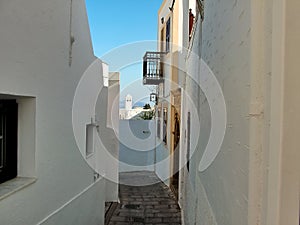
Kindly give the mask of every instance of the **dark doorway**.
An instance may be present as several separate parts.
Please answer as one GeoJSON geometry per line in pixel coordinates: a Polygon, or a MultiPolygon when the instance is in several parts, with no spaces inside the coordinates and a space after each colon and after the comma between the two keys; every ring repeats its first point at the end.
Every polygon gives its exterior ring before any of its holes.
{"type": "Polygon", "coordinates": [[[8,180],[15,178],[17,175],[17,142],[18,110],[18,106],[15,100],[0,100],[0,184],[8,180]]]}
{"type": "Polygon", "coordinates": [[[179,115],[175,107],[173,107],[174,117],[174,129],[172,133],[173,135],[173,175],[171,181],[171,188],[175,195],[178,200],[179,179],[179,150],[180,132],[180,120],[179,115]]]}

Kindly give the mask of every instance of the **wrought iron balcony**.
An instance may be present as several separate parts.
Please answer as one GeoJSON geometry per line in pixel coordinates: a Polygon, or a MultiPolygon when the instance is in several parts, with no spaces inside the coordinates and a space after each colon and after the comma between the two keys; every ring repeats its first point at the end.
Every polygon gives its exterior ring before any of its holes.
{"type": "Polygon", "coordinates": [[[146,85],[157,85],[163,82],[163,75],[164,77],[163,70],[163,55],[166,53],[162,52],[146,52],[143,58],[143,84],[146,85]]]}

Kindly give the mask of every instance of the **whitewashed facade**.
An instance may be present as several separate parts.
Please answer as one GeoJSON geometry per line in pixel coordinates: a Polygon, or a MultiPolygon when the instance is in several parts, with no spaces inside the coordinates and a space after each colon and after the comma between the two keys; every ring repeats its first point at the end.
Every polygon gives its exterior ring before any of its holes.
{"type": "MultiPolygon", "coordinates": [[[[107,118],[102,116],[112,112],[108,108],[108,93],[118,97],[118,87],[110,93],[108,82],[108,66],[94,56],[91,41],[84,0],[60,1],[39,1],[35,0],[21,1],[11,1],[5,0],[0,2],[0,101],[7,99],[16,100],[18,105],[17,164],[17,178],[4,183],[0,184],[0,224],[20,225],[29,224],[54,224],[71,225],[93,224],[98,225],[104,223],[104,201],[117,201],[117,184],[113,183],[107,188],[107,182],[104,176],[117,178],[118,164],[113,164],[101,157],[106,154],[105,148],[99,140],[99,131],[107,130],[107,118]],[[83,104],[81,111],[72,112],[74,97],[83,74],[96,59],[96,61],[89,70],[90,76],[93,80],[93,85],[85,92],[98,93],[100,89],[107,94],[100,93],[100,100],[105,97],[95,116],[95,109],[87,108],[83,104]],[[89,136],[87,126],[94,119],[100,121],[98,129],[96,125],[90,127],[93,138],[89,136]],[[86,161],[87,153],[93,153],[86,161]],[[78,127],[74,128],[74,120],[78,127]],[[74,115],[80,115],[77,119],[74,115]]],[[[107,148],[118,156],[118,143],[107,148]]],[[[88,106],[90,99],[84,99],[88,106]]]]}
{"type": "MultiPolygon", "coordinates": [[[[249,224],[267,225],[280,224],[298,225],[299,221],[299,162],[299,143],[297,139],[299,132],[299,94],[298,57],[300,36],[298,20],[300,4],[295,1],[243,1],[229,0],[197,1],[181,1],[178,5],[182,17],[176,26],[182,24],[182,33],[178,32],[177,40],[182,40],[183,51],[179,53],[185,58],[184,65],[174,65],[185,70],[186,75],[181,83],[179,77],[178,86],[181,90],[180,156],[179,193],[178,200],[183,212],[184,224],[234,225],[249,224]],[[222,91],[226,107],[226,132],[219,152],[213,160],[202,167],[200,162],[204,158],[206,148],[213,132],[212,117],[214,108],[208,100],[209,90],[214,89],[214,85],[207,89],[201,89],[202,84],[212,76],[216,78],[222,91]],[[195,15],[197,19],[194,25],[190,41],[188,36],[189,12],[190,7],[194,12],[196,4],[204,6],[204,17],[202,22],[200,13],[195,15]],[[188,166],[186,163],[186,158],[190,153],[191,159],[188,166]],[[195,152],[188,153],[188,147],[195,152]]],[[[156,166],[156,172],[162,177],[172,176],[168,162],[167,166],[156,166]]],[[[157,149],[157,163],[162,152],[170,155],[168,149],[157,149]]],[[[170,83],[160,93],[170,97],[170,83]]],[[[163,6],[166,11],[173,1],[164,1],[163,6]]],[[[158,24],[163,16],[159,13],[158,24]]],[[[171,75],[166,70],[166,77],[171,75]]]]}
{"type": "MultiPolygon", "coordinates": [[[[299,46],[295,38],[299,36],[299,29],[292,24],[285,22],[299,19],[295,7],[299,10],[299,4],[295,2],[281,1],[204,1],[204,21],[195,23],[195,32],[190,49],[201,56],[201,58],[209,67],[221,86],[224,96],[227,112],[227,121],[225,137],[219,153],[210,166],[203,171],[199,170],[199,163],[203,156],[212,128],[211,122],[212,108],[208,103],[205,90],[201,90],[196,101],[199,105],[200,131],[199,146],[190,163],[190,171],[184,170],[184,184],[181,189],[182,195],[181,201],[183,206],[186,224],[226,224],[230,225],[247,224],[292,224],[299,224],[299,166],[294,157],[299,158],[296,141],[297,137],[289,132],[288,125],[293,131],[300,130],[287,122],[290,120],[300,121],[295,112],[300,109],[292,103],[291,95],[296,89],[292,82],[299,83],[299,79],[295,74],[296,59],[299,46]],[[284,141],[280,145],[279,140],[284,141]]],[[[206,76],[203,65],[200,61],[196,62],[191,57],[187,61],[187,72],[197,81],[197,73],[200,78],[206,76]],[[191,71],[198,71],[195,75],[191,71]]],[[[191,97],[197,90],[187,82],[186,90],[191,97]]],[[[182,121],[187,121],[188,104],[184,108],[186,118],[182,121]]],[[[196,129],[191,122],[191,132],[196,129]]],[[[188,128],[183,124],[182,132],[188,128]]],[[[186,152],[182,149],[183,157],[186,152]]]]}

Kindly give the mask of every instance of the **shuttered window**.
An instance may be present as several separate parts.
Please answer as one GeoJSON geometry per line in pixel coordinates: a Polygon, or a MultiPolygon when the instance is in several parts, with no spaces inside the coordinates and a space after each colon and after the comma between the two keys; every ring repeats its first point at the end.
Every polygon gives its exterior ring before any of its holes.
{"type": "Polygon", "coordinates": [[[170,18],[169,18],[166,24],[166,52],[170,52],[170,38],[171,32],[170,34],[171,30],[171,25],[170,18]]]}

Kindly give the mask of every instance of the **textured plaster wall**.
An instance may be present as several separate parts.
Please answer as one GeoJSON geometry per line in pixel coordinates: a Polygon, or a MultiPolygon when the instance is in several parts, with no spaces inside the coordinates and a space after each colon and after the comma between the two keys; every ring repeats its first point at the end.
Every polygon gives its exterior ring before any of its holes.
{"type": "MultiPolygon", "coordinates": [[[[185,198],[182,202],[185,207],[185,218],[188,224],[211,224],[234,225],[247,224],[248,210],[248,178],[249,156],[249,125],[250,81],[250,18],[251,6],[249,1],[240,1],[230,0],[220,1],[205,1],[205,18],[202,25],[202,42],[200,32],[201,26],[199,26],[194,38],[193,52],[197,53],[201,52],[201,57],[208,65],[216,77],[223,91],[227,108],[227,125],[225,137],[220,153],[208,169],[200,173],[198,167],[210,134],[210,109],[204,93],[198,91],[194,81],[187,79],[185,88],[193,100],[194,104],[198,105],[200,121],[200,134],[197,149],[192,158],[190,172],[184,171],[184,177],[186,184],[182,191],[185,198]]],[[[187,62],[188,73],[192,74],[195,81],[204,74],[199,74],[199,62],[190,57],[187,62]]],[[[189,102],[185,108],[189,110],[189,102]]]]}
{"type": "Polygon", "coordinates": [[[100,92],[96,107],[96,115],[102,115],[99,118],[99,125],[97,135],[101,138],[96,143],[96,150],[97,152],[95,161],[98,162],[96,166],[98,171],[102,172],[102,174],[106,179],[106,188],[105,197],[106,201],[118,201],[118,173],[119,143],[117,137],[117,135],[113,129],[107,127],[107,114],[111,112],[105,109],[108,103],[109,87],[104,87],[100,92]]]}
{"type": "Polygon", "coordinates": [[[105,191],[104,186],[105,188],[105,180],[101,179],[94,185],[72,201],[72,203],[66,205],[62,208],[55,214],[49,218],[41,224],[48,225],[54,225],[61,224],[65,225],[82,224],[104,224],[104,218],[103,213],[99,213],[98,209],[103,208],[104,201],[106,200],[103,194],[105,191]],[[94,202],[94,207],[90,208],[90,202],[94,202]]]}
{"type": "Polygon", "coordinates": [[[161,139],[157,138],[157,143],[161,142],[161,143],[159,146],[158,144],[156,148],[155,163],[156,161],[155,167],[155,171],[158,176],[161,180],[165,182],[166,185],[169,185],[170,171],[170,158],[169,151],[166,146],[162,141],[161,139]]]}
{"type": "MultiPolygon", "coordinates": [[[[106,201],[118,201],[119,164],[119,141],[118,137],[119,133],[119,94],[120,90],[119,79],[119,73],[112,73],[104,75],[109,77],[108,87],[103,87],[100,91],[96,106],[96,115],[98,115],[99,125],[97,134],[100,138],[100,142],[97,142],[97,150],[98,151],[96,162],[98,162],[98,171],[103,171],[104,176],[106,180],[106,188],[105,197],[106,201]]],[[[106,70],[108,73],[108,66],[106,70]]]]}
{"type": "MultiPolygon", "coordinates": [[[[92,170],[83,159],[76,145],[72,128],[72,105],[76,86],[84,71],[95,58],[92,50],[84,1],[80,0],[67,0],[41,1],[33,0],[23,1],[17,0],[13,1],[5,0],[0,2],[0,27],[1,31],[0,42],[0,61],[1,75],[0,90],[1,94],[7,94],[23,96],[31,96],[36,98],[36,129],[35,170],[37,182],[0,201],[0,223],[13,225],[22,224],[36,224],[54,212],[94,182],[94,174],[92,170]],[[71,39],[75,40],[71,48],[70,43],[71,39]]],[[[82,204],[72,200],[67,208],[68,213],[59,214],[59,219],[54,215],[55,224],[99,224],[104,211],[103,198],[104,182],[101,182],[81,196],[82,204]],[[88,214],[88,210],[95,211],[99,214],[88,214]],[[97,198],[90,198],[95,193],[99,194],[97,198]],[[73,213],[81,217],[70,217],[73,213]]]]}
{"type": "MultiPolygon", "coordinates": [[[[206,193],[216,219],[217,224],[232,225],[247,224],[248,204],[248,178],[249,156],[249,132],[250,72],[250,14],[251,10],[250,1],[242,1],[228,0],[226,1],[210,1],[205,2],[205,10],[206,16],[203,24],[202,57],[209,66],[217,78],[222,88],[227,108],[227,127],[224,141],[219,154],[211,166],[204,172],[199,174],[206,193]]],[[[201,127],[200,133],[204,133],[209,131],[209,127],[201,127]]],[[[200,110],[208,107],[206,102],[200,105],[200,110]]],[[[199,148],[201,153],[203,148],[199,148]]]]}
{"type": "Polygon", "coordinates": [[[109,135],[112,131],[112,134],[109,139],[111,144],[110,152],[114,159],[106,161],[106,172],[105,172],[107,180],[106,185],[106,201],[118,201],[118,192],[119,170],[119,141],[118,137],[119,133],[119,96],[120,92],[119,73],[111,73],[109,77],[108,98],[107,118],[107,122],[106,127],[110,130],[109,135]]]}
{"type": "MultiPolygon", "coordinates": [[[[299,156],[297,138],[299,127],[299,110],[296,90],[299,83],[299,78],[296,74],[298,70],[298,48],[299,26],[297,22],[299,18],[299,3],[295,1],[241,1],[231,0],[219,1],[205,1],[205,16],[202,29],[202,41],[200,33],[201,29],[198,25],[193,41],[192,49],[195,53],[200,52],[202,58],[209,66],[221,85],[224,95],[227,108],[227,126],[225,138],[220,152],[215,160],[209,168],[203,172],[198,173],[198,166],[209,137],[211,128],[210,117],[210,109],[203,91],[198,92],[195,82],[199,76],[204,76],[199,71],[200,62],[193,57],[187,56],[187,75],[184,88],[187,94],[183,99],[182,128],[182,133],[186,132],[187,113],[191,110],[193,104],[197,105],[200,118],[200,134],[197,149],[190,163],[190,171],[183,167],[180,177],[180,204],[183,210],[185,224],[226,224],[230,225],[251,224],[288,224],[295,225],[299,223],[299,164],[297,160],[299,156]]],[[[186,156],[186,135],[181,139],[181,164],[186,156]]]]}
{"type": "Polygon", "coordinates": [[[180,197],[179,201],[183,211],[185,224],[201,224],[210,225],[217,224],[212,207],[207,196],[207,189],[205,189],[198,168],[203,152],[208,142],[211,124],[210,109],[207,104],[206,97],[199,87],[200,65],[200,57],[199,55],[201,47],[201,26],[200,19],[197,24],[197,31],[194,35],[194,43],[192,49],[191,49],[193,53],[188,56],[186,63],[187,71],[185,90],[185,94],[183,102],[182,125],[182,133],[185,134],[182,138],[181,143],[181,167],[182,169],[180,175],[180,197]],[[190,144],[191,153],[190,168],[188,172],[186,163],[187,145],[187,118],[188,112],[190,112],[191,126],[191,135],[190,144]],[[199,122],[200,124],[200,135],[199,132],[199,122]]]}
{"type": "Polygon", "coordinates": [[[154,120],[120,120],[119,127],[120,125],[119,138],[120,142],[119,149],[119,161],[120,159],[119,168],[120,172],[137,171],[146,170],[150,171],[154,171],[155,154],[154,150],[155,142],[155,124],[154,120]]]}

